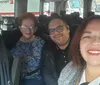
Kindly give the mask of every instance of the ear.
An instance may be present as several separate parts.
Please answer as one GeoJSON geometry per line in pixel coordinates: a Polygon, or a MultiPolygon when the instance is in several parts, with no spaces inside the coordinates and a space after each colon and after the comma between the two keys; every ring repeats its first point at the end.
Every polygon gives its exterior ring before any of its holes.
{"type": "Polygon", "coordinates": [[[21,26],[17,27],[21,30],[21,26]]]}
{"type": "Polygon", "coordinates": [[[21,33],[22,31],[21,26],[18,27],[18,28],[20,31],[21,33]]]}
{"type": "Polygon", "coordinates": [[[69,34],[70,32],[70,30],[68,25],[66,25],[68,32],[69,34]]]}
{"type": "Polygon", "coordinates": [[[34,33],[37,31],[38,27],[36,27],[34,31],[34,33]]]}
{"type": "Polygon", "coordinates": [[[70,33],[70,30],[68,28],[68,33],[70,33]]]}

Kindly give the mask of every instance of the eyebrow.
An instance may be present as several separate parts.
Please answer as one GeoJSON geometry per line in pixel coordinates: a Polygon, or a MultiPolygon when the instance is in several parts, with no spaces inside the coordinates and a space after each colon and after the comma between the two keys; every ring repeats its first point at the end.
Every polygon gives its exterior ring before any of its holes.
{"type": "Polygon", "coordinates": [[[51,29],[55,29],[59,27],[63,26],[65,25],[60,25],[54,28],[49,28],[51,31],[51,29]]]}
{"type": "Polygon", "coordinates": [[[84,31],[83,34],[91,34],[91,32],[89,31],[84,31]]]}

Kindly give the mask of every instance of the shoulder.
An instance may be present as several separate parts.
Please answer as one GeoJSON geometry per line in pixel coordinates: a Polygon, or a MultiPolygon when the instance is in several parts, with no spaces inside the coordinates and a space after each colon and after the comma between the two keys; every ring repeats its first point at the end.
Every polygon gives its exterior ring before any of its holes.
{"type": "MultiPolygon", "coordinates": [[[[54,44],[53,44],[50,42],[46,42],[43,47],[42,54],[44,57],[46,61],[51,62],[53,63],[55,59],[54,50],[55,50],[54,46],[55,48],[54,44]]],[[[56,53],[55,52],[55,54],[56,54],[56,53]]]]}
{"type": "MultiPolygon", "coordinates": [[[[62,70],[60,74],[60,77],[62,77],[65,76],[66,73],[68,73],[69,74],[74,68],[73,68],[72,62],[69,62],[62,70]]],[[[66,76],[67,76],[67,75],[66,76]]]]}
{"type": "Polygon", "coordinates": [[[61,85],[68,85],[68,84],[71,80],[77,71],[78,69],[78,67],[73,66],[73,62],[72,61],[68,63],[63,69],[60,74],[60,76],[58,80],[58,84],[61,85]]]}
{"type": "Polygon", "coordinates": [[[18,41],[15,47],[11,49],[11,52],[13,56],[16,56],[21,54],[22,53],[21,49],[22,43],[19,41],[18,41]]]}
{"type": "Polygon", "coordinates": [[[37,36],[36,36],[34,40],[33,39],[33,43],[34,41],[38,44],[39,43],[40,44],[44,44],[45,42],[45,40],[37,36]]]}

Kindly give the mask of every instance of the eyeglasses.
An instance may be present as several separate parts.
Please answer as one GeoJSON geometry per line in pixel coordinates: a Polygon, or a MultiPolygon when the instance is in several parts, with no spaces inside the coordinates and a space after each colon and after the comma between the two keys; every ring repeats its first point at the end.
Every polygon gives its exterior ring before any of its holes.
{"type": "Polygon", "coordinates": [[[28,26],[30,27],[25,26],[21,26],[22,29],[26,30],[30,29],[31,30],[36,30],[36,27],[34,26],[28,26]]]}
{"type": "Polygon", "coordinates": [[[54,31],[58,32],[62,32],[64,28],[63,26],[65,25],[59,25],[61,26],[57,26],[56,28],[49,28],[49,34],[52,35],[56,32],[54,31]]]}

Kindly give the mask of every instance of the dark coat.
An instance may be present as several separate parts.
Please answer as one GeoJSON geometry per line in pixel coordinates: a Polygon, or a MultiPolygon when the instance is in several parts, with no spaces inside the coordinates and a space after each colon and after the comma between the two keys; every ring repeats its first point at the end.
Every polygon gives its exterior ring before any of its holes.
{"type": "Polygon", "coordinates": [[[55,58],[51,50],[51,48],[54,46],[51,44],[45,43],[43,50],[43,54],[42,52],[43,58],[43,77],[46,85],[59,85],[57,84],[58,78],[56,70],[55,58]]]}

